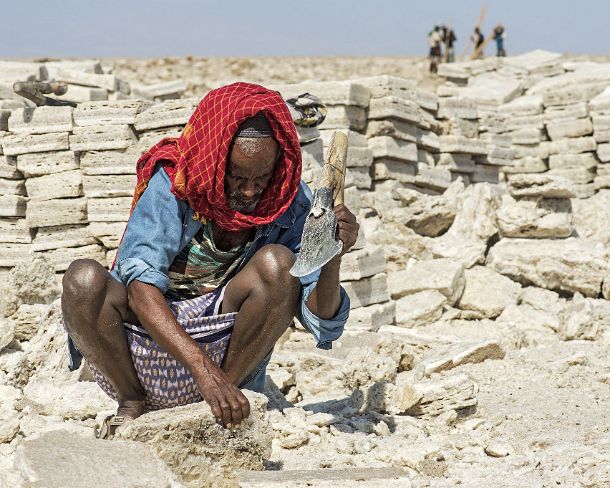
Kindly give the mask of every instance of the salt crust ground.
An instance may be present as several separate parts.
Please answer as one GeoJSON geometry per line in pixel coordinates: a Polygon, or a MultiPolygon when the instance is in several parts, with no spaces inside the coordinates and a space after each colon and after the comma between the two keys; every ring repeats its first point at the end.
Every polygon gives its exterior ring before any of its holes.
{"type": "MultiPolygon", "coordinates": [[[[610,424],[607,413],[610,402],[610,339],[607,325],[595,341],[562,341],[556,332],[540,324],[483,320],[450,320],[446,318],[415,329],[422,338],[421,344],[410,344],[414,371],[429,352],[443,349],[447,342],[497,340],[507,352],[503,359],[490,359],[480,363],[461,365],[451,370],[433,374],[431,379],[442,379],[462,374],[477,385],[477,407],[459,414],[449,411],[437,417],[416,417],[375,412],[360,413],[349,400],[355,388],[346,386],[357,374],[340,354],[313,351],[311,338],[296,330],[275,353],[270,375],[297,407],[292,409],[275,390],[274,402],[285,407],[283,415],[277,409],[269,412],[275,435],[269,469],[302,469],[380,466],[398,466],[409,470],[413,486],[429,487],[457,486],[576,486],[593,487],[610,486],[610,424]]],[[[58,357],[60,334],[40,334],[34,341],[13,342],[0,353],[0,386],[2,390],[0,437],[0,486],[11,486],[15,448],[23,439],[32,438],[47,430],[60,429],[89,436],[96,421],[113,408],[112,402],[94,394],[93,383],[76,383],[75,375],[56,374],[66,361],[58,357]],[[73,388],[89,396],[89,403],[77,400],[75,406],[64,399],[37,406],[11,401],[11,395],[23,395],[5,385],[27,386],[29,380],[39,380],[47,395],[58,395],[62,389],[73,388]],[[24,358],[40,348],[44,364],[29,364],[33,371],[24,369],[24,358]]],[[[214,79],[248,76],[255,80],[268,65],[247,62],[239,69],[222,61],[210,61],[209,66],[221,74],[214,79]]],[[[189,65],[185,60],[157,60],[139,63],[132,69],[146,69],[159,79],[175,79],[177,70],[189,65]]],[[[57,303],[40,307],[41,327],[51,329],[58,326],[57,303]]],[[[396,69],[398,75],[421,77],[422,60],[402,60],[404,64],[396,69]]],[[[340,77],[337,66],[349,66],[349,60],[329,62],[328,76],[340,77]]],[[[294,82],[312,73],[305,61],[303,71],[295,70],[294,82]]],[[[355,355],[356,359],[366,358],[366,343],[355,355]]],[[[126,78],[129,62],[116,71],[126,78]]],[[[28,391],[31,396],[41,395],[31,384],[28,391]]],[[[318,70],[316,79],[325,79],[318,70]]]]}

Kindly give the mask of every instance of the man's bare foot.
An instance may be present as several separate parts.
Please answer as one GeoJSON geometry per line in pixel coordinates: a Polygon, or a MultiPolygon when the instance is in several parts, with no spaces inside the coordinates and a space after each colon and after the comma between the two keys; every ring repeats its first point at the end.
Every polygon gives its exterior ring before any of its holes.
{"type": "Polygon", "coordinates": [[[121,417],[126,417],[132,419],[137,418],[146,412],[145,404],[145,400],[125,400],[121,401],[117,410],[116,416],[121,417]]]}

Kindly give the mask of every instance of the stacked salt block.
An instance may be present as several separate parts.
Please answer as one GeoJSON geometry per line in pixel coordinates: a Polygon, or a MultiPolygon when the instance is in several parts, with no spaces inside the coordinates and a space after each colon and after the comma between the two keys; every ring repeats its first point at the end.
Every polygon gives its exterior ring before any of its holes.
{"type": "Polygon", "coordinates": [[[496,70],[498,74],[507,75],[519,79],[526,90],[542,79],[563,74],[566,71],[562,64],[563,57],[560,53],[555,53],[542,50],[535,50],[530,52],[497,60],[500,63],[496,70]]]}
{"type": "Polygon", "coordinates": [[[395,303],[391,301],[388,289],[387,276],[385,272],[386,266],[386,259],[383,249],[379,246],[367,245],[363,232],[360,232],[357,242],[351,250],[342,257],[342,263],[340,273],[340,280],[350,299],[350,308],[349,329],[375,331],[381,326],[394,324],[395,314],[395,303]]]}
{"type": "Polygon", "coordinates": [[[122,101],[106,101],[81,103],[74,111],[74,129],[73,146],[80,151],[80,166],[83,176],[83,186],[84,194],[87,199],[89,228],[91,235],[103,244],[107,254],[103,262],[111,265],[128,217],[136,179],[135,175],[136,163],[140,155],[136,143],[137,139],[133,128],[137,116],[152,104],[148,102],[129,100],[122,101]]]}
{"type": "Polygon", "coordinates": [[[113,73],[105,73],[100,62],[96,60],[81,60],[77,61],[57,61],[45,63],[46,76],[45,80],[66,82],[68,88],[66,93],[60,96],[48,95],[52,98],[76,103],[81,102],[109,100],[128,98],[130,94],[129,84],[119,79],[113,73]]]}
{"type": "Polygon", "coordinates": [[[170,100],[151,105],[147,108],[136,115],[134,126],[139,135],[138,150],[143,153],[155,144],[165,137],[175,137],[179,136],[199,102],[199,98],[187,98],[185,99],[170,100]]]}
{"type": "Polygon", "coordinates": [[[537,50],[520,55],[504,58],[493,58],[455,63],[447,63],[440,65],[438,75],[446,80],[446,84],[439,86],[438,92],[439,96],[452,96],[465,95],[469,98],[481,103],[481,111],[485,111],[486,104],[492,111],[499,105],[507,102],[518,95],[520,91],[528,89],[543,79],[560,75],[566,71],[562,64],[562,55],[542,50],[537,50]]]}
{"type": "Polygon", "coordinates": [[[469,79],[467,86],[458,89],[459,97],[471,100],[475,102],[480,113],[495,113],[498,109],[500,105],[508,102],[519,96],[524,90],[522,81],[511,77],[498,75],[497,73],[484,73],[469,79]]]}
{"type": "Polygon", "coordinates": [[[366,110],[369,104],[370,95],[368,89],[357,82],[351,81],[331,81],[327,82],[308,82],[286,85],[269,85],[269,88],[279,91],[286,100],[305,93],[310,93],[320,98],[327,108],[327,113],[324,121],[318,128],[323,129],[334,129],[362,131],[366,124],[366,110]]]}
{"type": "Polygon", "coordinates": [[[592,184],[595,178],[598,161],[595,154],[596,145],[595,140],[591,137],[593,130],[592,122],[588,114],[586,102],[579,102],[569,106],[547,107],[544,114],[547,133],[552,141],[549,145],[549,173],[568,179],[574,184],[576,193],[582,197],[590,196],[595,192],[592,184]],[[558,151],[555,142],[568,148],[568,152],[558,151]]]}
{"type": "Polygon", "coordinates": [[[67,92],[60,96],[49,94],[48,97],[68,102],[77,103],[93,101],[120,100],[133,98],[160,101],[181,97],[188,87],[184,80],[177,80],[151,85],[145,85],[137,84],[132,88],[129,83],[113,74],[112,66],[103,66],[99,60],[75,60],[71,61],[59,60],[42,63],[32,62],[20,62],[0,61],[0,122],[2,118],[2,109],[13,109],[32,105],[32,103],[15,94],[13,90],[13,83],[20,81],[59,81],[67,84],[67,92]]]}
{"type": "Polygon", "coordinates": [[[302,156],[302,180],[306,182],[310,187],[315,188],[316,180],[320,173],[324,158],[324,147],[317,128],[313,128],[317,130],[298,130],[302,156]]]}
{"type": "MultiPolygon", "coordinates": [[[[438,76],[447,80],[447,85],[445,91],[467,86],[471,78],[481,74],[493,71],[498,67],[497,61],[493,58],[487,58],[483,60],[479,60],[450,63],[444,63],[439,66],[438,76]]],[[[454,95],[458,92],[454,91],[454,95]]]]}
{"type": "Polygon", "coordinates": [[[583,197],[592,195],[594,191],[592,183],[595,177],[595,170],[597,162],[594,152],[596,148],[595,140],[591,137],[593,130],[592,120],[589,116],[587,102],[591,95],[601,91],[597,82],[591,85],[586,82],[587,77],[576,73],[569,73],[554,80],[543,80],[531,88],[528,93],[542,97],[544,106],[543,120],[545,129],[550,141],[547,146],[549,155],[548,159],[549,173],[568,179],[574,184],[574,190],[578,195],[583,197]]]}
{"type": "MultiPolygon", "coordinates": [[[[348,144],[345,199],[347,205],[354,213],[358,213],[364,204],[362,199],[363,195],[369,193],[372,183],[370,172],[373,162],[373,153],[368,145],[366,137],[362,134],[348,129],[344,131],[348,137],[348,144]]],[[[326,154],[335,129],[323,129],[319,131],[325,155],[326,154]]]]}
{"type": "Polygon", "coordinates": [[[529,89],[527,94],[540,95],[543,99],[545,128],[551,142],[548,143],[549,171],[553,174],[569,179],[574,185],[574,190],[579,197],[590,197],[595,191],[594,181],[596,176],[597,159],[596,155],[597,143],[593,136],[593,125],[590,117],[588,104],[590,100],[600,94],[610,83],[610,70],[608,66],[589,63],[563,63],[568,72],[559,76],[543,79],[529,89]]]}
{"type": "Polygon", "coordinates": [[[349,145],[347,165],[350,169],[347,173],[346,187],[360,189],[370,189],[372,181],[370,175],[370,160],[366,151],[362,151],[362,141],[356,134],[364,129],[366,122],[366,113],[370,97],[369,90],[358,82],[350,81],[330,81],[328,82],[307,82],[295,84],[270,85],[270,88],[279,91],[286,100],[307,93],[313,94],[320,99],[327,109],[327,113],[325,119],[319,127],[311,129],[298,128],[303,154],[303,163],[304,181],[315,184],[315,175],[323,162],[322,155],[323,147],[327,147],[330,141],[331,134],[336,130],[340,130],[348,134],[349,145]],[[323,133],[327,134],[322,138],[323,133]]]}
{"type": "Polygon", "coordinates": [[[159,101],[163,101],[181,98],[182,93],[186,91],[188,87],[186,82],[183,80],[174,80],[146,85],[134,83],[131,88],[134,97],[140,99],[159,101]]]}
{"type": "Polygon", "coordinates": [[[593,126],[593,137],[597,145],[597,158],[599,162],[596,169],[596,175],[594,181],[594,185],[596,190],[603,188],[610,188],[610,87],[607,87],[603,92],[592,99],[589,103],[589,108],[593,126]]]}
{"type": "Polygon", "coordinates": [[[501,205],[497,213],[497,221],[501,237],[522,238],[567,238],[574,232],[571,198],[575,196],[572,182],[546,172],[545,174],[515,174],[510,176],[508,182],[508,194],[503,195],[501,205]]]}
{"type": "Polygon", "coordinates": [[[369,88],[371,96],[369,107],[366,135],[374,157],[373,178],[377,186],[389,180],[398,181],[402,185],[436,193],[445,190],[452,179],[448,170],[435,167],[436,158],[440,148],[438,133],[440,125],[435,116],[438,109],[438,100],[436,95],[416,87],[413,81],[386,75],[359,79],[358,81],[369,88]]]}
{"type": "Polygon", "coordinates": [[[3,133],[0,131],[0,246],[2,250],[0,254],[0,269],[6,270],[17,263],[25,261],[31,249],[32,233],[25,223],[24,219],[26,210],[27,201],[23,174],[17,168],[15,156],[8,156],[3,153],[2,146],[3,133]]]}
{"type": "Polygon", "coordinates": [[[438,118],[444,121],[443,133],[440,137],[440,152],[437,165],[450,171],[453,179],[461,177],[465,184],[472,182],[475,172],[475,157],[485,155],[486,147],[478,141],[473,140],[478,138],[479,133],[478,112],[477,107],[474,101],[457,97],[440,97],[439,102],[438,118]]]}
{"type": "Polygon", "coordinates": [[[546,134],[544,133],[543,100],[540,95],[527,95],[515,99],[498,107],[498,117],[488,119],[487,123],[489,132],[509,136],[511,141],[514,155],[512,164],[503,166],[502,171],[506,174],[531,173],[539,173],[544,172],[548,169],[547,164],[548,154],[544,150],[542,142],[546,140],[546,134]]]}
{"type": "Polygon", "coordinates": [[[480,139],[486,143],[486,155],[477,155],[474,157],[476,165],[472,180],[473,183],[483,182],[496,183],[501,179],[507,168],[511,168],[514,164],[515,150],[512,143],[512,139],[510,135],[491,134],[488,133],[480,135],[480,139]]]}
{"type": "Polygon", "coordinates": [[[457,86],[445,85],[439,88],[439,94],[445,95],[439,99],[439,116],[446,120],[445,136],[441,136],[441,157],[438,163],[449,167],[454,174],[460,175],[466,183],[499,183],[503,166],[511,166],[514,158],[511,133],[499,138],[498,135],[507,133],[506,120],[499,112],[500,107],[521,94],[523,90],[523,82],[513,77],[501,77],[497,74],[486,72],[492,67],[488,63],[481,73],[468,79],[466,86],[457,86]]]}
{"type": "MultiPolygon", "coordinates": [[[[82,182],[82,174],[79,168],[77,153],[70,150],[69,135],[73,128],[72,107],[40,107],[16,109],[9,118],[9,128],[11,135],[4,138],[3,142],[5,153],[15,156],[17,168],[26,179],[25,184],[28,200],[24,223],[33,237],[30,247],[31,251],[44,254],[49,258],[56,271],[65,271],[71,261],[77,258],[88,258],[99,259],[104,256],[102,248],[89,233],[87,222],[86,201],[83,197],[82,182]]],[[[26,254],[23,259],[30,259],[26,254]]]]}

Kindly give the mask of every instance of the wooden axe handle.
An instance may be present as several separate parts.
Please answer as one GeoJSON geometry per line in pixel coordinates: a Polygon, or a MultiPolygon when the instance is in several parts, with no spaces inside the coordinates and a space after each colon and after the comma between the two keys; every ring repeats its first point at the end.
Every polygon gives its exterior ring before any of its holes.
{"type": "Polygon", "coordinates": [[[326,161],[323,167],[322,176],[320,181],[318,187],[326,187],[333,188],[334,205],[344,204],[344,192],[347,154],[348,143],[346,134],[339,131],[335,131],[332,137],[330,145],[328,149],[326,161]]]}

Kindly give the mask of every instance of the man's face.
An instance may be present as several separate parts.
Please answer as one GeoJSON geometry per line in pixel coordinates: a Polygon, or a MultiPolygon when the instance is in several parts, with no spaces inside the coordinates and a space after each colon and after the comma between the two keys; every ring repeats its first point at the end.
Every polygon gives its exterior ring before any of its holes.
{"type": "Polygon", "coordinates": [[[228,158],[225,180],[225,190],[229,203],[229,207],[244,214],[251,214],[257,206],[264,191],[272,179],[275,169],[275,165],[278,158],[279,146],[273,137],[257,138],[240,138],[235,139],[228,158]]]}

